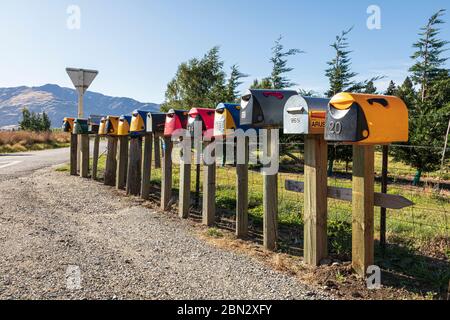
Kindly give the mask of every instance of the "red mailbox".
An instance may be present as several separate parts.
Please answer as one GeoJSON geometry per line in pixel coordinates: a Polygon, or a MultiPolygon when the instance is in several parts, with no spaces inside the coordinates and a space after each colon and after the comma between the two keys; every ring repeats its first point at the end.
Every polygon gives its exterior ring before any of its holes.
{"type": "Polygon", "coordinates": [[[195,121],[201,121],[202,125],[202,132],[204,136],[212,137],[214,128],[214,119],[215,111],[214,109],[200,108],[192,108],[189,113],[189,118],[187,127],[193,136],[194,130],[194,125],[195,121]]]}
{"type": "Polygon", "coordinates": [[[164,131],[164,136],[172,136],[173,133],[177,130],[181,129],[185,129],[187,128],[188,116],[188,111],[184,110],[176,110],[172,109],[167,113],[166,117],[166,121],[164,131]]]}

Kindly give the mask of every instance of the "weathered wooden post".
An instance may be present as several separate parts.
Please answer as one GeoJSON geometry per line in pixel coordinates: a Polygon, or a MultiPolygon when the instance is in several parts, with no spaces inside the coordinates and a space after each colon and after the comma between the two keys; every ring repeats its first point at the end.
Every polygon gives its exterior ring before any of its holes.
{"type": "Polygon", "coordinates": [[[92,180],[97,180],[98,164],[99,156],[100,140],[100,136],[97,134],[96,133],[94,137],[93,156],[92,175],[92,180]]]}
{"type": "MultiPolygon", "coordinates": [[[[182,154],[180,158],[180,174],[179,197],[179,217],[185,219],[189,217],[189,215],[191,200],[190,190],[191,184],[191,155],[186,153],[188,148],[182,148],[182,154]]],[[[180,142],[181,145],[184,142],[180,142]]]]}
{"type": "Polygon", "coordinates": [[[368,267],[373,264],[374,260],[374,146],[359,146],[357,145],[353,147],[353,167],[352,200],[352,265],[355,271],[362,276],[364,276],[368,267]]]}
{"type": "Polygon", "coordinates": [[[289,90],[279,90],[251,89],[242,97],[241,101],[240,126],[248,125],[253,128],[268,129],[265,134],[263,158],[269,163],[264,164],[263,173],[263,196],[264,216],[263,221],[264,247],[268,250],[275,250],[277,241],[278,198],[278,174],[273,172],[273,166],[275,166],[277,171],[278,159],[273,159],[278,156],[278,129],[283,128],[283,113],[284,107],[288,99],[293,96],[299,94],[295,91],[289,90]]]}
{"type": "Polygon", "coordinates": [[[70,154],[70,174],[74,176],[76,176],[78,175],[77,168],[77,159],[78,151],[77,153],[78,147],[78,136],[74,134],[71,133],[70,154]]]}
{"type": "Polygon", "coordinates": [[[215,220],[216,208],[215,204],[216,186],[216,174],[215,151],[215,142],[205,142],[205,155],[210,155],[211,159],[204,160],[204,172],[203,193],[202,216],[202,223],[205,225],[210,226],[214,225],[215,220]],[[208,161],[209,163],[205,162],[208,161]]]}
{"type": "Polygon", "coordinates": [[[148,200],[150,195],[151,168],[152,160],[152,152],[153,146],[154,134],[147,132],[144,138],[144,142],[143,163],[142,167],[141,198],[147,200],[148,200]]]}
{"type": "Polygon", "coordinates": [[[80,176],[83,178],[88,178],[89,176],[89,165],[90,157],[89,152],[90,148],[89,144],[90,144],[89,134],[81,134],[80,137],[81,144],[80,149],[81,160],[80,165],[80,176]]]}
{"type": "Polygon", "coordinates": [[[304,263],[315,266],[319,265],[321,260],[328,256],[327,219],[327,144],[324,139],[324,135],[326,112],[330,99],[325,99],[304,97],[297,95],[290,98],[287,102],[284,108],[284,134],[299,134],[305,136],[304,153],[304,214],[303,218],[304,222],[304,263]]]}
{"type": "Polygon", "coordinates": [[[108,136],[107,139],[107,154],[105,167],[104,178],[104,184],[110,186],[115,186],[117,163],[116,154],[117,156],[117,146],[118,142],[117,137],[112,136],[108,136]]]}
{"type": "Polygon", "coordinates": [[[360,276],[365,277],[367,269],[374,262],[374,207],[375,203],[374,192],[374,145],[408,141],[408,110],[403,101],[397,97],[347,93],[340,93],[331,99],[327,115],[325,137],[328,141],[349,142],[354,144],[353,149],[352,234],[352,267],[360,276]]]}
{"type": "MultiPolygon", "coordinates": [[[[389,146],[385,144],[382,148],[382,167],[381,188],[381,192],[387,195],[388,177],[388,160],[389,146]]],[[[380,246],[384,255],[386,247],[386,215],[387,209],[382,207],[380,210],[380,246]]]]}
{"type": "Polygon", "coordinates": [[[106,163],[104,177],[104,184],[110,186],[115,186],[116,182],[117,164],[117,157],[118,137],[117,137],[119,121],[119,116],[108,116],[106,119],[105,129],[108,135],[107,139],[108,141],[108,146],[106,163]]]}
{"type": "MultiPolygon", "coordinates": [[[[263,172],[263,226],[264,248],[268,250],[275,250],[277,245],[278,213],[278,174],[274,174],[271,172],[263,172]]],[[[275,146],[279,141],[272,141],[279,136],[274,137],[274,131],[277,129],[269,129],[267,132],[267,139],[263,148],[264,157],[267,159],[272,159],[276,155],[275,150],[275,146]]],[[[265,168],[269,168],[273,163],[272,160],[265,168]]]]}
{"type": "Polygon", "coordinates": [[[126,188],[128,166],[129,138],[130,132],[131,116],[122,115],[119,119],[118,132],[118,143],[117,162],[116,183],[116,187],[118,190],[126,188]]]}
{"type": "Polygon", "coordinates": [[[128,195],[133,195],[137,196],[140,194],[141,184],[141,176],[142,154],[142,137],[131,137],[130,142],[129,154],[128,167],[126,190],[128,195]]]}
{"type": "Polygon", "coordinates": [[[237,145],[237,152],[243,152],[242,159],[238,154],[237,158],[238,160],[236,164],[236,236],[239,238],[245,238],[248,234],[248,174],[249,140],[246,136],[244,142],[242,146],[239,145],[239,139],[237,145]]]}
{"type": "Polygon", "coordinates": [[[125,189],[126,185],[127,178],[128,162],[129,136],[118,136],[117,162],[116,183],[116,187],[118,190],[125,189]]]}
{"type": "MultiPolygon", "coordinates": [[[[161,144],[160,140],[161,136],[161,133],[155,133],[153,134],[154,142],[154,168],[157,169],[161,168],[161,144]]],[[[162,129],[164,129],[164,124],[163,122],[162,129]]]]}
{"type": "Polygon", "coordinates": [[[169,204],[172,197],[172,155],[173,143],[170,137],[163,137],[163,143],[162,164],[161,187],[161,210],[165,211],[169,210],[169,204]]]}
{"type": "Polygon", "coordinates": [[[328,251],[327,244],[328,240],[327,233],[327,144],[321,135],[312,136],[308,135],[305,139],[305,187],[304,210],[304,262],[311,265],[319,265],[321,260],[328,256],[328,251]]]}

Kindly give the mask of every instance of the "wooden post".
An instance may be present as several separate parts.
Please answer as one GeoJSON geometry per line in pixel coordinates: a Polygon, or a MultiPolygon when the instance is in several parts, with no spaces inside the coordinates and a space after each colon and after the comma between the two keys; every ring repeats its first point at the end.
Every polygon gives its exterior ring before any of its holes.
{"type": "Polygon", "coordinates": [[[352,264],[353,268],[360,276],[365,277],[366,271],[369,266],[373,265],[374,259],[374,146],[353,146],[353,172],[352,195],[352,264]]]}
{"type": "Polygon", "coordinates": [[[77,170],[77,161],[78,139],[77,135],[73,134],[71,134],[70,154],[70,173],[71,175],[76,176],[78,175],[77,170]]]}
{"type": "Polygon", "coordinates": [[[93,156],[92,178],[93,180],[97,180],[98,163],[99,157],[99,151],[100,139],[99,135],[95,135],[94,141],[93,156]]]}
{"type": "Polygon", "coordinates": [[[305,182],[304,186],[305,190],[304,195],[304,263],[315,266],[319,265],[321,260],[328,256],[327,245],[327,196],[328,192],[327,183],[327,144],[322,135],[307,135],[305,138],[305,150],[304,154],[305,158],[304,172],[305,182]]]}
{"type": "MultiPolygon", "coordinates": [[[[180,175],[179,198],[179,217],[185,219],[189,217],[190,201],[191,173],[191,168],[190,159],[184,162],[184,152],[180,159],[180,175]]],[[[190,157],[190,153],[188,156],[190,157]]]]}
{"type": "MultiPolygon", "coordinates": [[[[382,147],[382,174],[381,189],[381,193],[385,194],[387,193],[388,177],[388,158],[389,146],[386,145],[382,147]]],[[[380,211],[380,245],[383,253],[385,252],[386,246],[386,208],[382,207],[380,211]]]]}
{"type": "Polygon", "coordinates": [[[161,210],[165,211],[169,210],[169,204],[172,197],[172,153],[173,143],[170,137],[163,137],[163,150],[161,184],[161,210]]]}
{"type": "Polygon", "coordinates": [[[116,182],[116,187],[118,190],[125,189],[126,185],[127,178],[128,162],[129,136],[119,136],[118,139],[117,163],[116,182]]]}
{"type": "Polygon", "coordinates": [[[237,163],[236,166],[236,236],[240,238],[246,237],[248,233],[248,157],[249,139],[245,136],[245,140],[244,151],[245,163],[237,163]]]}
{"type": "MultiPolygon", "coordinates": [[[[151,170],[152,158],[153,140],[155,135],[148,132],[145,136],[143,158],[141,186],[141,198],[147,200],[149,199],[150,191],[151,170]]],[[[155,149],[157,149],[157,145],[155,145],[155,149]]]]}
{"type": "MultiPolygon", "coordinates": [[[[267,250],[275,250],[277,242],[277,227],[278,205],[278,174],[269,175],[267,174],[263,174],[263,205],[264,211],[263,224],[263,228],[264,248],[267,250]]],[[[271,142],[272,138],[272,130],[267,130],[267,144],[264,150],[267,152],[266,158],[269,158],[272,154],[273,150],[273,146],[271,142]]]]}
{"type": "Polygon", "coordinates": [[[154,163],[154,168],[157,169],[161,168],[161,146],[160,139],[161,135],[156,133],[154,135],[153,133],[154,143],[154,154],[155,160],[154,158],[155,165],[154,163]]]}
{"type": "Polygon", "coordinates": [[[105,169],[104,180],[104,184],[110,186],[115,186],[117,162],[116,156],[117,152],[117,137],[109,136],[107,137],[108,141],[108,146],[106,164],[105,169]]]}
{"type": "Polygon", "coordinates": [[[89,176],[89,163],[90,159],[89,154],[89,135],[87,134],[83,134],[80,139],[81,143],[80,150],[81,157],[80,168],[80,176],[83,178],[88,178],[89,176]]]}
{"type": "Polygon", "coordinates": [[[129,156],[128,167],[127,180],[126,189],[128,195],[133,195],[137,196],[140,194],[141,186],[141,177],[142,155],[142,137],[132,137],[130,140],[129,156]]]}
{"type": "MultiPolygon", "coordinates": [[[[205,225],[210,226],[214,225],[215,221],[216,205],[215,207],[216,181],[216,164],[215,162],[211,164],[205,164],[204,171],[203,195],[202,214],[202,223],[205,225]]],[[[205,147],[209,145],[210,146],[215,147],[215,141],[210,143],[205,143],[205,147]]],[[[215,157],[215,151],[213,151],[212,156],[215,157]]]]}

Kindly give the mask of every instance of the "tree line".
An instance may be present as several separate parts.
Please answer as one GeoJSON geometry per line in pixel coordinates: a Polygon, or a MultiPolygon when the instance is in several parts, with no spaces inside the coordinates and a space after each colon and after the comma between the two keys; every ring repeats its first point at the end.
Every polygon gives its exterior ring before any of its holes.
{"type": "Polygon", "coordinates": [[[41,113],[30,112],[27,107],[22,110],[22,119],[19,123],[20,130],[30,131],[37,132],[42,132],[51,131],[51,122],[49,116],[45,112],[41,113]]]}
{"type": "MultiPolygon", "coordinates": [[[[404,100],[409,110],[410,140],[401,147],[391,148],[390,152],[394,159],[410,165],[417,169],[416,178],[413,183],[418,183],[423,172],[437,171],[441,163],[442,152],[450,115],[450,72],[444,66],[448,58],[443,56],[448,42],[439,38],[440,28],[445,10],[443,9],[432,15],[420,30],[417,41],[412,46],[414,50],[411,56],[413,63],[408,76],[400,86],[391,81],[385,92],[379,92],[374,83],[385,76],[381,75],[361,82],[354,79],[358,74],[352,70],[351,59],[352,51],[348,40],[352,28],[342,31],[330,46],[334,52],[324,72],[329,82],[329,88],[323,96],[330,97],[342,91],[362,93],[396,95],[404,100]]],[[[215,46],[200,59],[194,58],[180,65],[175,76],[168,84],[162,111],[170,109],[189,109],[193,107],[214,108],[219,102],[238,102],[240,97],[238,88],[248,75],[241,72],[237,64],[233,65],[228,75],[224,70],[224,63],[220,58],[219,47],[215,46]]],[[[285,50],[280,36],[275,42],[270,60],[272,71],[266,78],[253,80],[252,88],[277,89],[290,88],[297,85],[289,79],[288,74],[294,69],[288,65],[289,57],[306,53],[299,49],[289,49],[285,50]]],[[[329,146],[329,174],[333,171],[334,161],[344,161],[348,166],[352,158],[352,148],[348,146],[329,146]]],[[[301,142],[303,138],[299,136],[281,136],[281,142],[301,142]]],[[[322,96],[314,91],[301,88],[298,93],[305,95],[322,96]]],[[[281,148],[289,154],[288,148],[281,148]]]]}

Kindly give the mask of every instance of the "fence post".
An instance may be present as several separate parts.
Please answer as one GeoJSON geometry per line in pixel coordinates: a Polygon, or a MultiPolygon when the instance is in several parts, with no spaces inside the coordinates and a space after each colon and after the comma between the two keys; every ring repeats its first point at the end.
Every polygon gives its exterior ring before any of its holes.
{"type": "MultiPolygon", "coordinates": [[[[382,174],[381,189],[381,193],[387,194],[388,176],[388,158],[389,146],[385,144],[382,148],[382,174]]],[[[380,245],[383,253],[385,252],[386,244],[386,208],[381,207],[380,212],[380,245]]]]}
{"type": "MultiPolygon", "coordinates": [[[[147,200],[149,199],[150,191],[151,170],[152,158],[153,140],[156,134],[148,133],[145,136],[144,145],[143,160],[142,171],[141,194],[141,198],[147,200]]],[[[156,143],[155,145],[155,150],[158,148],[156,143]]]]}
{"type": "Polygon", "coordinates": [[[78,145],[78,139],[77,135],[73,134],[71,134],[70,154],[70,173],[71,175],[76,176],[78,175],[77,171],[77,167],[78,145]]]}
{"type": "MultiPolygon", "coordinates": [[[[277,243],[277,227],[278,205],[278,174],[274,174],[270,175],[264,172],[263,177],[263,206],[264,210],[263,225],[264,248],[268,250],[275,250],[277,243]]],[[[272,143],[272,128],[267,131],[267,136],[266,145],[264,149],[266,158],[267,159],[271,157],[275,147],[272,143]]]]}
{"type": "Polygon", "coordinates": [[[124,189],[126,186],[127,177],[128,163],[128,156],[129,140],[129,136],[120,136],[118,139],[117,163],[116,184],[116,189],[124,189]]]}
{"type": "Polygon", "coordinates": [[[245,162],[241,163],[237,162],[236,167],[236,236],[240,238],[246,237],[248,233],[248,158],[249,138],[244,136],[245,141],[244,148],[244,156],[245,162]]]}
{"type": "Polygon", "coordinates": [[[172,197],[172,155],[173,143],[170,137],[164,137],[163,140],[162,166],[161,183],[161,209],[166,212],[169,208],[169,204],[172,197]]]}
{"type": "Polygon", "coordinates": [[[365,277],[368,266],[373,265],[374,259],[374,146],[359,146],[357,145],[353,147],[353,171],[352,194],[352,267],[360,276],[365,277]]]}
{"type": "MultiPolygon", "coordinates": [[[[189,217],[190,203],[191,199],[190,198],[191,176],[191,159],[184,160],[185,156],[183,152],[180,158],[180,175],[179,198],[179,217],[185,219],[189,217]]],[[[187,156],[190,157],[190,154],[187,156]]]]}
{"type": "Polygon", "coordinates": [[[328,256],[327,245],[327,195],[328,191],[327,184],[327,144],[322,135],[307,135],[305,138],[305,148],[304,152],[305,162],[304,174],[305,179],[304,186],[304,263],[316,266],[320,264],[320,261],[328,256]]]}
{"type": "Polygon", "coordinates": [[[99,152],[100,138],[98,134],[96,134],[94,138],[93,158],[92,176],[92,180],[97,180],[98,163],[99,157],[99,152]]]}
{"type": "Polygon", "coordinates": [[[117,151],[117,137],[112,136],[108,136],[108,146],[106,164],[105,169],[104,180],[104,184],[110,186],[115,186],[115,181],[117,165],[117,161],[116,157],[117,151]]]}
{"type": "Polygon", "coordinates": [[[90,159],[89,154],[89,135],[87,134],[82,134],[80,139],[81,143],[80,150],[81,161],[80,164],[80,176],[83,178],[88,178],[89,176],[89,163],[90,159]]]}
{"type": "Polygon", "coordinates": [[[154,168],[157,169],[161,168],[161,148],[160,135],[159,133],[155,133],[153,134],[154,142],[154,154],[155,160],[154,158],[155,165],[154,163],[154,168]]]}
{"type": "MultiPolygon", "coordinates": [[[[216,165],[215,161],[211,164],[205,164],[204,171],[203,195],[202,216],[202,221],[204,225],[211,226],[215,223],[215,216],[216,208],[215,204],[216,184],[216,165]]],[[[215,142],[205,143],[205,149],[208,145],[211,147],[215,148],[215,142]]],[[[216,150],[212,151],[212,156],[215,157],[215,151],[216,150]]]]}
{"type": "Polygon", "coordinates": [[[142,137],[132,137],[130,140],[129,156],[128,169],[126,189],[128,195],[133,195],[137,196],[140,194],[141,184],[141,176],[142,154],[142,137]]]}

